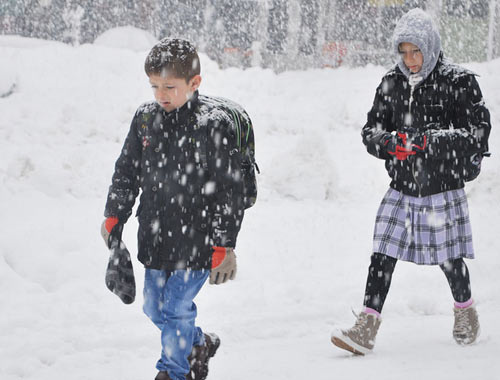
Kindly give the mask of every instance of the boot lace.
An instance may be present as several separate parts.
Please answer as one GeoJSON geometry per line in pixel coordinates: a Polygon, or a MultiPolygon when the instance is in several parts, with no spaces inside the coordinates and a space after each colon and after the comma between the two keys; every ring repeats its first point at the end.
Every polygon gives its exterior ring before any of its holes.
{"type": "Polygon", "coordinates": [[[455,318],[456,318],[455,326],[454,330],[457,332],[461,332],[463,333],[468,331],[470,327],[470,323],[467,309],[458,309],[457,311],[456,309],[456,314],[455,318]]]}
{"type": "Polygon", "coordinates": [[[355,317],[356,317],[356,321],[354,325],[350,330],[354,332],[360,332],[365,330],[366,328],[368,315],[365,313],[361,313],[357,314],[354,310],[351,310],[355,317]]]}

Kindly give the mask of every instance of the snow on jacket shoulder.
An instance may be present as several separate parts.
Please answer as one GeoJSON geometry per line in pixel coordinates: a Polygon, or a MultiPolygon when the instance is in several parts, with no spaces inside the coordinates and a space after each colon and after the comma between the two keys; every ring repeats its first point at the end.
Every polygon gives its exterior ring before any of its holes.
{"type": "Polygon", "coordinates": [[[463,172],[464,161],[475,152],[486,152],[488,148],[488,139],[491,127],[489,113],[486,107],[474,73],[451,63],[443,58],[441,54],[436,66],[426,79],[412,89],[406,76],[397,66],[390,70],[383,78],[377,89],[372,108],[369,112],[366,125],[362,128],[362,138],[368,152],[376,157],[386,160],[386,168],[392,180],[391,187],[408,195],[423,196],[464,187],[463,172]],[[419,153],[403,161],[399,161],[387,153],[382,141],[391,133],[396,131],[406,132],[412,135],[426,135],[428,139],[428,148],[425,153],[419,153]]]}
{"type": "Polygon", "coordinates": [[[195,94],[191,100],[178,110],[167,113],[155,102],[146,103],[140,106],[135,114],[121,153],[116,163],[105,211],[105,216],[117,216],[124,224],[131,214],[135,199],[141,190],[140,203],[137,212],[139,224],[138,241],[139,259],[147,268],[178,269],[183,268],[210,269],[212,246],[227,246],[234,247],[244,214],[240,162],[236,148],[237,132],[227,111],[211,98],[195,94]]]}

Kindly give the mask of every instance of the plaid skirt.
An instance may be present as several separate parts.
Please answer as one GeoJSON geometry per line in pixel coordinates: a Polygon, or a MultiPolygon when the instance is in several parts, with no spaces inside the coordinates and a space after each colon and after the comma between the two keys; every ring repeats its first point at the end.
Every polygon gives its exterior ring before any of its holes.
{"type": "Polygon", "coordinates": [[[391,188],[385,194],[378,211],[375,226],[373,244],[373,251],[398,259],[419,264],[432,265],[439,264],[449,259],[464,258],[474,258],[471,228],[468,209],[467,199],[464,189],[448,191],[423,197],[416,197],[408,196],[391,188]]]}

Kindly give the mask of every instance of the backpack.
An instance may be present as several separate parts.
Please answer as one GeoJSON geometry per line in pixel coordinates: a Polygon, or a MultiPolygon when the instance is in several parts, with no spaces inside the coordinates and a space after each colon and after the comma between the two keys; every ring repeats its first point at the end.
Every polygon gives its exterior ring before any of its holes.
{"type": "Polygon", "coordinates": [[[259,168],[255,160],[255,143],[253,129],[250,119],[246,113],[243,115],[234,109],[230,109],[230,110],[237,133],[237,138],[238,148],[241,158],[241,165],[243,180],[244,208],[246,209],[251,207],[255,204],[257,196],[257,192],[256,171],[260,174],[259,168]]]}
{"type": "MultiPolygon", "coordinates": [[[[244,208],[247,209],[251,207],[255,204],[257,196],[257,188],[256,171],[260,174],[259,168],[255,160],[255,143],[252,123],[246,112],[238,104],[223,98],[215,97],[205,98],[211,103],[216,105],[218,109],[223,110],[232,120],[234,128],[236,132],[237,148],[240,156],[243,181],[244,208]]],[[[200,152],[200,157],[204,168],[208,167],[207,163],[206,152],[200,152]]]]}

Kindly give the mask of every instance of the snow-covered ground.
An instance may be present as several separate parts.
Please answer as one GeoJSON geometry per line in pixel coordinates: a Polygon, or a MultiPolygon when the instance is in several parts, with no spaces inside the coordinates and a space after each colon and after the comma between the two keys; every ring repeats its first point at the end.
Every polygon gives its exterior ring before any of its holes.
{"type": "MultiPolygon", "coordinates": [[[[498,223],[500,216],[500,136],[495,129],[500,125],[500,61],[466,65],[480,74],[479,81],[492,115],[491,158],[486,161],[480,179],[467,185],[477,259],[469,262],[473,294],[477,302],[482,330],[480,342],[472,347],[457,347],[451,336],[453,319],[451,293],[439,268],[399,263],[396,269],[375,351],[367,357],[354,357],[329,343],[332,329],[353,325],[351,309],[360,310],[371,247],[371,239],[376,210],[389,182],[382,163],[366,153],[359,134],[384,68],[374,66],[289,72],[278,75],[259,68],[222,70],[202,55],[202,93],[230,98],[244,105],[254,121],[259,168],[259,203],[247,212],[237,248],[239,267],[237,280],[220,287],[205,285],[197,299],[200,326],[221,336],[222,346],[211,362],[209,380],[300,379],[498,379],[500,346],[500,245],[498,223]]],[[[5,380],[153,379],[160,348],[158,331],[141,311],[142,296],[127,307],[103,285],[108,254],[99,234],[106,194],[116,159],[136,107],[153,96],[142,68],[147,49],[113,47],[111,36],[103,44],[72,47],[58,43],[0,35],[0,96],[14,88],[14,94],[0,98],[0,212],[0,379],[5,380]]],[[[136,221],[132,217],[123,234],[126,242],[135,253],[136,221]]],[[[133,261],[140,294],[144,273],[138,261],[133,261]]]]}

